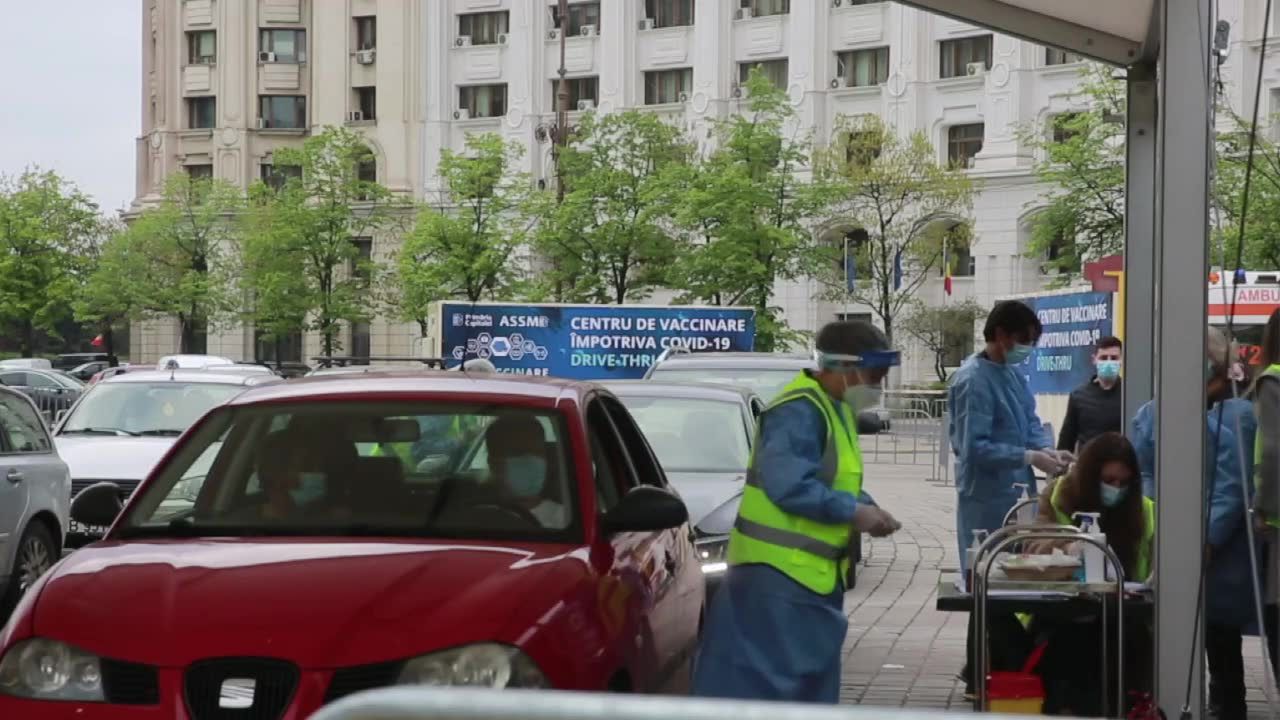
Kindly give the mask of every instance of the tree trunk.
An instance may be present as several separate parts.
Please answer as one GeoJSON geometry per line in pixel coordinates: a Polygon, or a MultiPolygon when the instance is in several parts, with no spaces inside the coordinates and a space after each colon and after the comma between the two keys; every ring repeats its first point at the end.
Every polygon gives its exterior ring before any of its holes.
{"type": "MultiPolygon", "coordinates": [[[[115,349],[113,328],[111,322],[109,321],[103,324],[102,336],[104,341],[103,348],[109,358],[115,359],[115,349]]],[[[115,362],[110,363],[114,366],[115,362]]]]}
{"type": "Polygon", "coordinates": [[[180,330],[180,342],[179,353],[186,354],[191,353],[194,342],[194,329],[192,320],[187,316],[179,314],[180,330]]]}
{"type": "Polygon", "coordinates": [[[34,323],[28,318],[22,320],[21,327],[21,331],[22,335],[20,349],[21,358],[29,358],[33,356],[35,340],[35,332],[34,323]]]}

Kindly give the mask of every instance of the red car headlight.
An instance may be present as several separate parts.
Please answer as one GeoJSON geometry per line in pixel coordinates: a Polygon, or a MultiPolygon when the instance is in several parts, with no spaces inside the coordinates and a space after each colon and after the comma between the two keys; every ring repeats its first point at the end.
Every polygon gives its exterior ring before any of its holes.
{"type": "Polygon", "coordinates": [[[428,654],[409,660],[402,670],[396,683],[438,686],[471,686],[497,688],[545,688],[549,686],[544,675],[528,656],[512,646],[489,643],[482,643],[428,654]]]}
{"type": "Polygon", "coordinates": [[[93,702],[105,702],[99,658],[61,642],[40,638],[33,638],[18,643],[11,647],[0,661],[0,693],[29,699],[93,702]]]}

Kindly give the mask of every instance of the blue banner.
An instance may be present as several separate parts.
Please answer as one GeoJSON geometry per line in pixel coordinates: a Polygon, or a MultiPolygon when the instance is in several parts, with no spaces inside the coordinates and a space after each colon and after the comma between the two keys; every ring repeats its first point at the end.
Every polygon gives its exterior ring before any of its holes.
{"type": "Polygon", "coordinates": [[[1019,368],[1028,379],[1032,394],[1066,394],[1090,380],[1094,374],[1092,358],[1097,340],[1112,333],[1112,297],[1110,293],[1083,292],[1022,299],[1036,314],[1043,326],[1043,332],[1033,356],[1019,368]]]}
{"type": "Polygon", "coordinates": [[[491,360],[500,372],[588,380],[625,379],[640,378],[664,350],[677,345],[695,351],[752,351],[755,329],[754,311],[741,308],[581,305],[542,305],[443,303],[441,318],[442,353],[447,367],[454,367],[475,356],[491,360]]]}

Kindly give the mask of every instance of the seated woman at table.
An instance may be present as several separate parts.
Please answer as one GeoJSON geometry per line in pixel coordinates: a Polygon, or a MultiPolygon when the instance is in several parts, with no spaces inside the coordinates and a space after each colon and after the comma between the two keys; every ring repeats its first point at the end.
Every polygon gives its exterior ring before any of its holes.
{"type": "MultiPolygon", "coordinates": [[[[1155,523],[1154,502],[1143,496],[1140,467],[1135,450],[1127,439],[1116,433],[1104,433],[1088,443],[1067,475],[1044,488],[1039,499],[1038,523],[1079,525],[1072,515],[1078,512],[1100,512],[1101,529],[1123,567],[1126,580],[1144,582],[1151,578],[1155,523]]],[[[1092,716],[1115,712],[1102,706],[1101,676],[1098,670],[1101,617],[1096,614],[1088,617],[1065,619],[1037,617],[1029,628],[1048,647],[1039,667],[1046,689],[1045,714],[1092,716]]],[[[1127,698],[1151,691],[1152,637],[1150,619],[1125,615],[1125,680],[1127,698]]],[[[1028,551],[1046,553],[1070,543],[1066,540],[1029,543],[1028,551]]],[[[1116,668],[1114,622],[1108,626],[1109,667],[1116,668]]],[[[1107,706],[1114,702],[1114,684],[1107,692],[1107,706]]]]}

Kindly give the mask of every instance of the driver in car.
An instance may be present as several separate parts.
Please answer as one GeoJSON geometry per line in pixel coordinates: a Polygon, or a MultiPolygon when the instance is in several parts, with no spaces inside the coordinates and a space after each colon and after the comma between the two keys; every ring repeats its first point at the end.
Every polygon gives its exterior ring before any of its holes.
{"type": "Polygon", "coordinates": [[[299,432],[277,431],[266,437],[258,452],[257,466],[259,482],[263,492],[263,501],[249,509],[261,520],[274,521],[295,521],[301,519],[305,505],[300,499],[311,494],[303,482],[309,451],[306,436],[299,432]]]}
{"type": "Polygon", "coordinates": [[[561,529],[568,525],[566,510],[563,504],[547,497],[548,464],[544,430],[537,420],[527,415],[503,415],[494,420],[486,432],[485,440],[492,475],[515,503],[529,512],[546,528],[561,529]]]}

